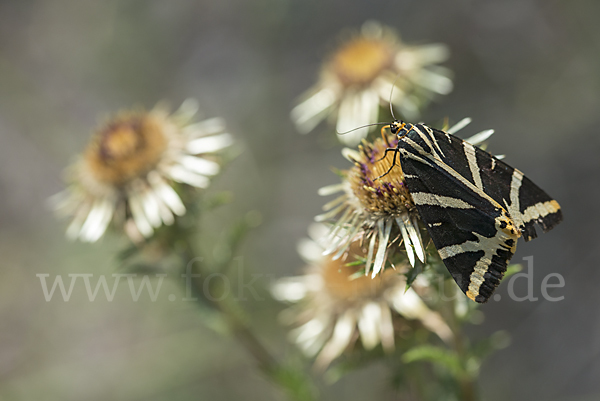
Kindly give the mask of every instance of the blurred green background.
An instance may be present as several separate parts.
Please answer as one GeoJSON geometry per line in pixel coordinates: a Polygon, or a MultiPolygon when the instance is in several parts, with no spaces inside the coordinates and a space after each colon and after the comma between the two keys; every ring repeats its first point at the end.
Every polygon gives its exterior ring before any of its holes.
{"type": "MultiPolygon", "coordinates": [[[[297,135],[288,117],[296,98],[315,81],[321,60],[335,47],[340,30],[359,27],[366,19],[376,19],[397,29],[410,44],[445,42],[452,51],[448,66],[455,72],[455,90],[425,111],[423,121],[432,123],[469,116],[474,120],[465,136],[487,128],[497,129],[488,148],[528,175],[562,204],[565,221],[551,232],[530,243],[521,242],[513,261],[535,254],[533,283],[538,302],[509,300],[505,283],[498,290],[504,299],[482,306],[487,320],[469,330],[474,339],[504,328],[513,335],[512,346],[495,354],[483,367],[481,383],[485,400],[600,400],[600,290],[600,237],[598,205],[600,197],[600,3],[596,1],[468,0],[405,1],[277,0],[243,1],[144,0],[130,1],[1,0],[0,13],[0,400],[229,400],[234,399],[285,400],[253,367],[253,362],[231,338],[206,328],[193,303],[180,301],[184,294],[178,279],[166,279],[155,303],[145,294],[134,303],[126,284],[119,286],[113,303],[100,296],[91,303],[79,284],[68,303],[57,297],[46,303],[37,274],[112,274],[116,268],[114,255],[125,243],[110,235],[95,245],[67,242],[62,235],[66,224],[55,220],[45,204],[47,198],[62,189],[61,172],[85,145],[101,116],[138,104],[149,108],[163,98],[176,107],[187,97],[198,98],[204,117],[223,116],[244,151],[208,189],[212,194],[224,189],[233,192],[234,201],[203,220],[200,226],[218,242],[219,233],[253,209],[262,213],[263,224],[248,236],[241,261],[246,275],[258,274],[257,285],[267,286],[272,278],[298,273],[302,265],[294,246],[325,201],[315,194],[318,188],[338,181],[329,166],[347,167],[334,142],[326,140],[333,129],[324,125],[308,136],[297,135]],[[543,277],[550,273],[561,273],[567,286],[549,292],[565,299],[559,302],[544,302],[539,291],[543,277]]],[[[399,399],[388,388],[385,368],[375,365],[323,387],[323,399],[399,399]]],[[[258,299],[248,292],[242,305],[249,310],[261,338],[283,359],[291,350],[274,318],[280,307],[261,293],[258,299]]],[[[516,284],[517,295],[527,291],[524,279],[516,284]]]]}

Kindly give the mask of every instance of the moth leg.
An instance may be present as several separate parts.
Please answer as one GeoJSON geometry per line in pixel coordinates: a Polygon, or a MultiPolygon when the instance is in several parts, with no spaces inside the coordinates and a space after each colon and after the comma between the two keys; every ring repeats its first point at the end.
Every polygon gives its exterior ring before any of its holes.
{"type": "MultiPolygon", "coordinates": [[[[374,162],[378,162],[386,158],[388,153],[388,152],[395,151],[397,154],[398,149],[396,148],[387,148],[384,153],[383,157],[382,157],[374,162]]],[[[396,156],[394,154],[394,161],[396,156]]]]}
{"type": "Polygon", "coordinates": [[[388,143],[387,138],[387,131],[389,128],[390,127],[386,125],[381,128],[381,135],[385,142],[388,143]]]}
{"type": "Polygon", "coordinates": [[[374,180],[378,180],[383,177],[390,173],[392,169],[396,166],[396,161],[399,150],[396,146],[396,148],[387,148],[385,151],[384,155],[381,159],[377,160],[380,161],[387,157],[388,152],[393,151],[394,151],[394,154],[392,164],[388,171],[383,174],[374,180]]]}

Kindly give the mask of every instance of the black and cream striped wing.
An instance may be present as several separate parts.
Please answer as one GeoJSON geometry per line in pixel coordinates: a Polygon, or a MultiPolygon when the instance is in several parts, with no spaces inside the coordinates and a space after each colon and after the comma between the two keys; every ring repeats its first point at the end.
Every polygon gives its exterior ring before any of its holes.
{"type": "Polygon", "coordinates": [[[483,191],[504,206],[520,231],[526,242],[537,237],[535,225],[539,225],[545,233],[562,221],[562,212],[559,204],[518,170],[506,164],[492,155],[453,136],[454,141],[461,141],[466,153],[471,154],[473,148],[483,191]]]}
{"type": "Polygon", "coordinates": [[[563,219],[559,204],[519,171],[488,153],[452,135],[422,125],[414,126],[429,137],[434,144],[433,151],[441,160],[483,191],[506,209],[526,242],[537,237],[535,224],[540,225],[544,233],[549,231],[563,219]]]}
{"type": "Polygon", "coordinates": [[[460,288],[470,298],[478,302],[486,302],[500,281],[515,250],[517,239],[521,234],[509,213],[507,206],[485,192],[483,181],[488,179],[486,174],[480,175],[476,162],[478,155],[472,146],[449,134],[416,124],[399,143],[400,159],[407,187],[412,196],[421,217],[443,261],[460,288]]]}

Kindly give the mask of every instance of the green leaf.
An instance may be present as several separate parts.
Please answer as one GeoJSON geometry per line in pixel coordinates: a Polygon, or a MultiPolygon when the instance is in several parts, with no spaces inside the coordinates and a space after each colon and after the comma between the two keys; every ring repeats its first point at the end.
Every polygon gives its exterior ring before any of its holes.
{"type": "Polygon", "coordinates": [[[522,269],[522,265],[520,264],[512,264],[508,266],[506,271],[504,275],[504,279],[508,278],[508,277],[521,271],[522,269]]]}
{"type": "Polygon", "coordinates": [[[225,237],[214,250],[214,254],[216,265],[216,271],[223,271],[229,268],[241,245],[251,230],[259,226],[262,222],[262,216],[259,211],[254,210],[246,213],[246,215],[232,226],[225,235],[225,237]]]}
{"type": "Polygon", "coordinates": [[[423,272],[423,265],[420,263],[416,263],[414,267],[411,269],[405,274],[407,279],[405,291],[407,291],[411,286],[418,276],[420,274],[423,272]]]}
{"type": "Polygon", "coordinates": [[[500,349],[506,348],[510,343],[510,336],[508,332],[504,331],[497,331],[488,338],[480,341],[473,346],[469,353],[479,359],[484,359],[492,353],[500,349]]]}
{"type": "Polygon", "coordinates": [[[133,244],[117,253],[117,255],[116,256],[119,262],[124,262],[129,259],[135,256],[140,252],[141,248],[137,245],[133,244]]]}
{"type": "Polygon", "coordinates": [[[357,279],[365,276],[365,269],[363,268],[350,275],[348,278],[349,281],[357,279]]]}
{"type": "Polygon", "coordinates": [[[358,370],[362,370],[371,365],[382,361],[387,356],[381,347],[377,347],[371,350],[367,351],[363,349],[357,343],[357,349],[353,350],[354,352],[348,353],[341,357],[331,366],[326,370],[324,378],[326,383],[330,385],[335,383],[342,378],[358,370]]]}
{"type": "MultiPolygon", "coordinates": [[[[345,266],[351,267],[365,265],[365,259],[363,258],[357,258],[357,259],[351,262],[346,263],[345,266]]],[[[364,270],[363,268],[363,272],[364,274],[364,270]]]]}
{"type": "Polygon", "coordinates": [[[331,167],[331,171],[339,177],[341,178],[345,178],[347,174],[348,173],[344,170],[339,169],[331,167]]]}
{"type": "Polygon", "coordinates": [[[419,361],[428,361],[443,367],[450,371],[455,377],[461,377],[465,375],[465,371],[461,363],[459,356],[453,351],[430,345],[422,345],[411,349],[404,353],[402,357],[403,362],[408,364],[419,361]]]}
{"type": "Polygon", "coordinates": [[[307,401],[316,400],[317,391],[309,377],[299,370],[285,367],[280,367],[277,371],[273,373],[274,378],[278,383],[281,386],[286,389],[292,400],[301,401],[307,401]]]}

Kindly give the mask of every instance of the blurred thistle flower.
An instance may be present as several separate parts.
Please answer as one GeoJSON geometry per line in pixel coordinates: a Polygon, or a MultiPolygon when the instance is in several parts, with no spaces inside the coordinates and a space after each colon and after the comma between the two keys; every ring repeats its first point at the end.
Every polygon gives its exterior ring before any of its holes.
{"type": "MultiPolygon", "coordinates": [[[[336,122],[337,132],[345,132],[377,121],[380,105],[387,106],[390,102],[399,109],[405,119],[412,120],[418,117],[419,109],[435,94],[448,94],[453,88],[448,69],[434,65],[444,61],[450,56],[447,47],[441,44],[433,44],[418,46],[409,46],[403,43],[392,29],[373,21],[369,21],[362,25],[361,31],[342,44],[324,63],[318,83],[303,96],[301,102],[291,111],[291,117],[300,132],[308,133],[327,116],[331,116],[336,122]]],[[[367,135],[372,127],[360,129],[339,137],[341,141],[350,146],[355,146],[367,135]]]]}
{"type": "MultiPolygon", "coordinates": [[[[398,140],[397,135],[384,135],[371,142],[364,141],[359,146],[358,151],[346,148],[341,153],[350,161],[354,163],[353,167],[345,172],[341,183],[321,188],[318,193],[324,197],[339,192],[344,193],[324,206],[325,213],[316,217],[319,222],[337,218],[336,223],[332,226],[328,237],[331,241],[324,254],[334,254],[333,258],[337,259],[348,252],[349,247],[357,241],[362,245],[368,244],[366,251],[365,275],[369,273],[373,267],[372,278],[384,269],[390,251],[395,252],[391,245],[397,241],[404,246],[410,265],[415,266],[415,255],[423,263],[426,257],[424,244],[419,227],[419,216],[411,196],[404,183],[404,178],[399,159],[392,170],[385,175],[392,165],[394,153],[390,152],[384,157],[386,148],[396,148],[398,140]]],[[[492,134],[494,130],[487,130],[465,140],[474,145],[480,144],[492,134]]],[[[470,123],[470,119],[464,119],[446,131],[452,134],[470,123]]]]}
{"type": "Polygon", "coordinates": [[[188,99],[172,114],[164,107],[158,104],[152,111],[123,111],[114,116],[97,129],[88,146],[77,162],[66,170],[69,188],[53,197],[51,201],[59,214],[71,216],[72,220],[67,230],[67,237],[88,242],[95,242],[103,235],[111,221],[118,225],[123,225],[124,230],[134,242],[138,242],[152,235],[155,228],[174,223],[174,215],[183,216],[187,210],[173,186],[175,182],[201,188],[208,187],[209,178],[221,170],[214,153],[232,145],[232,137],[224,131],[224,123],[219,117],[196,123],[191,122],[198,109],[196,101],[188,99]]]}
{"type": "MultiPolygon", "coordinates": [[[[297,326],[289,333],[294,342],[310,357],[317,355],[315,366],[324,369],[359,337],[364,348],[369,351],[381,343],[386,352],[393,350],[395,333],[401,325],[397,318],[397,313],[406,319],[418,319],[429,330],[435,333],[445,341],[451,341],[452,333],[439,314],[430,310],[412,288],[406,289],[405,277],[398,271],[388,270],[374,280],[359,273],[364,266],[359,263],[362,259],[360,254],[351,256],[345,261],[327,256],[323,256],[323,247],[328,240],[322,236],[328,232],[324,226],[315,224],[308,230],[312,239],[306,239],[299,244],[298,251],[309,265],[305,274],[301,276],[284,278],[277,281],[272,288],[273,295],[276,299],[299,304],[283,313],[281,317],[287,317],[287,323],[297,326]]],[[[352,246],[353,251],[361,252],[360,246],[352,246]]]]}

